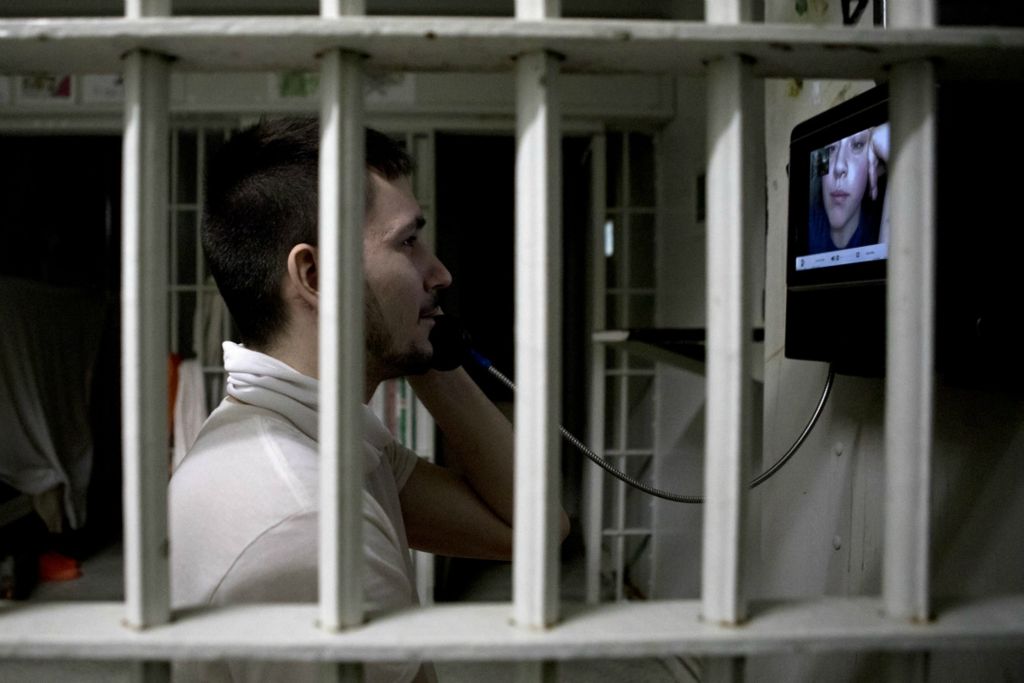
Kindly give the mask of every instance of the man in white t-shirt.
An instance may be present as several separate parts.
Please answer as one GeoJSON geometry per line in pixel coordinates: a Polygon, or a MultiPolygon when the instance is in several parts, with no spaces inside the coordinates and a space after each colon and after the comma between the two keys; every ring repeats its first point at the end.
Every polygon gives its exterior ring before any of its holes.
{"type": "MultiPolygon", "coordinates": [[[[209,417],[192,448],[172,476],[170,488],[172,599],[175,607],[254,602],[303,602],[317,599],[318,447],[317,440],[318,314],[317,189],[318,129],[316,120],[283,119],[263,122],[232,137],[214,160],[208,179],[202,241],[211,271],[238,327],[243,344],[224,343],[228,398],[209,417]]],[[[411,160],[390,138],[367,130],[364,241],[366,368],[364,402],[385,379],[406,376],[447,439],[446,458],[457,464],[458,472],[431,464],[398,444],[367,408],[364,417],[364,501],[365,603],[370,617],[417,604],[408,548],[456,556],[508,560],[512,541],[512,434],[510,425],[461,368],[444,372],[430,369],[434,351],[428,336],[440,311],[436,294],[451,283],[451,275],[420,236],[425,222],[410,185],[411,160]]],[[[175,669],[176,679],[212,681],[315,680],[316,665],[242,661],[180,664],[175,669]]],[[[366,666],[367,681],[432,681],[432,667],[415,662],[366,666]]],[[[563,512],[563,537],[569,525],[563,512]]]]}

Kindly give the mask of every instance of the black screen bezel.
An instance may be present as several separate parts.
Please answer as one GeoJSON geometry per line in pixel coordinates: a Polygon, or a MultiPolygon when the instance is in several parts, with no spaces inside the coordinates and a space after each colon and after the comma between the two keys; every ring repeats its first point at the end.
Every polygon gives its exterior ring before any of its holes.
{"type": "Polygon", "coordinates": [[[794,128],[790,139],[787,280],[788,287],[823,286],[839,286],[870,282],[885,281],[887,260],[858,263],[798,271],[796,267],[796,258],[808,254],[808,226],[811,153],[842,138],[889,121],[887,85],[880,85],[801,123],[794,128]]]}

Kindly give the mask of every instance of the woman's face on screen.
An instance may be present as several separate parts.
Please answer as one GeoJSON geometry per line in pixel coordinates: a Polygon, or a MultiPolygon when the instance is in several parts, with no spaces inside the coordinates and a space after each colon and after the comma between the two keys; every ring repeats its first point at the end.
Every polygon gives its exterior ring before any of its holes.
{"type": "Polygon", "coordinates": [[[829,145],[829,172],[822,180],[822,198],[832,231],[854,230],[859,221],[861,204],[868,182],[868,168],[871,137],[869,130],[864,130],[829,145]]]}

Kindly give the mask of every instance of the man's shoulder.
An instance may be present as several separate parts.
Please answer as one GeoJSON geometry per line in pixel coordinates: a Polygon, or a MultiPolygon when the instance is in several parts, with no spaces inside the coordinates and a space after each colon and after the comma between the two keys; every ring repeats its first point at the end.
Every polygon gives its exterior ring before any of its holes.
{"type": "MultiPolygon", "coordinates": [[[[169,512],[172,564],[174,571],[173,597],[177,605],[203,603],[210,599],[215,588],[228,578],[231,569],[248,549],[277,528],[287,525],[290,530],[308,528],[315,537],[317,500],[316,444],[286,420],[269,411],[239,404],[221,405],[209,418],[192,448],[171,477],[169,492],[169,512]]],[[[263,542],[264,561],[268,561],[267,544],[263,542]]]]}
{"type": "Polygon", "coordinates": [[[172,506],[177,496],[191,498],[194,505],[197,497],[206,498],[215,503],[232,492],[242,497],[291,495],[301,508],[313,505],[318,484],[318,459],[317,444],[287,419],[272,411],[249,405],[225,401],[210,415],[189,451],[171,477],[172,506]]]}
{"type": "Polygon", "coordinates": [[[186,477],[198,470],[204,470],[204,476],[209,476],[209,470],[216,470],[238,464],[236,460],[251,461],[272,451],[291,460],[298,460],[316,457],[317,444],[286,418],[270,410],[250,405],[224,401],[207,419],[185,457],[172,475],[172,486],[175,477],[186,477]]]}

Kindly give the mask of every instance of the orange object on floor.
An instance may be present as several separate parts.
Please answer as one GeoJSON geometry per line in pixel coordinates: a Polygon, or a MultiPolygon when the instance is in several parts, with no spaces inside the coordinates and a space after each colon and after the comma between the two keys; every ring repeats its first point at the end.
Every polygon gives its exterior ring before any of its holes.
{"type": "Polygon", "coordinates": [[[39,581],[65,581],[79,578],[82,574],[79,562],[73,558],[65,556],[55,552],[46,552],[39,557],[39,581]]]}

